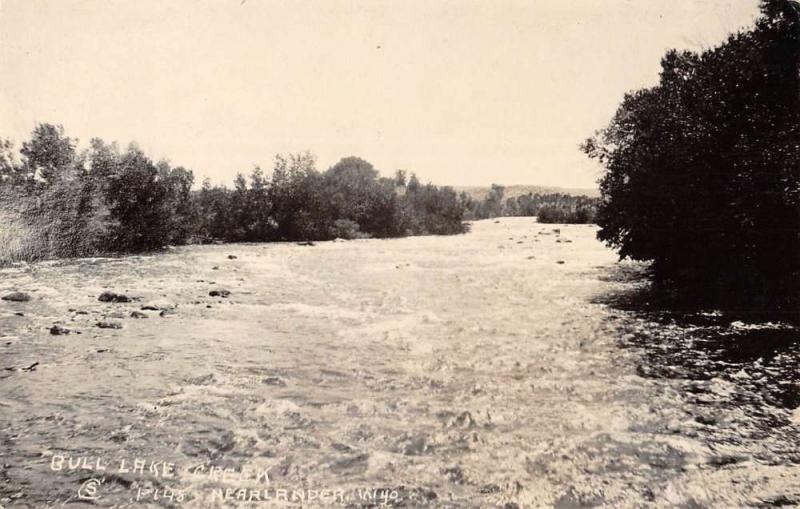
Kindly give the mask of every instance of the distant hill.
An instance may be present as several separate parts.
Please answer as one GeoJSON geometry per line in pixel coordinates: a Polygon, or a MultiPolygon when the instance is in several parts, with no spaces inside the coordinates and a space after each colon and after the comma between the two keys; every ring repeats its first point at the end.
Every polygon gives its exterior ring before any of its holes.
{"type": "MultiPolygon", "coordinates": [[[[569,188],[553,187],[530,185],[510,185],[505,187],[504,198],[514,198],[532,193],[535,194],[548,194],[559,193],[574,196],[586,196],[595,198],[600,197],[600,193],[598,189],[588,188],[569,188]]],[[[482,200],[487,196],[492,186],[452,186],[459,193],[464,192],[475,200],[482,200]]]]}

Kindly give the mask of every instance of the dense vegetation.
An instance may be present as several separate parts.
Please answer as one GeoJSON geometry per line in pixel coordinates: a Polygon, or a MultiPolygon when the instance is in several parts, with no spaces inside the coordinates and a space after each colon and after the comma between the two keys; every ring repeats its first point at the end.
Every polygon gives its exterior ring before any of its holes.
{"type": "Polygon", "coordinates": [[[467,208],[466,217],[470,219],[483,219],[506,216],[537,217],[538,222],[545,223],[576,223],[581,224],[594,222],[596,208],[599,200],[583,196],[576,196],[560,193],[529,193],[521,196],[505,198],[505,189],[502,185],[493,184],[488,194],[481,200],[471,199],[462,193],[462,198],[467,208]]]}
{"type": "Polygon", "coordinates": [[[29,140],[23,142],[17,159],[11,141],[0,141],[0,261],[37,259],[149,251],[169,245],[211,241],[289,241],[461,233],[466,230],[462,221],[466,207],[454,190],[420,183],[416,176],[398,172],[394,178],[381,178],[371,164],[356,157],[346,157],[323,173],[316,169],[314,156],[309,153],[277,157],[269,177],[257,166],[247,178],[239,173],[232,189],[204,182],[200,191],[193,190],[194,177],[191,171],[164,161],[155,162],[133,143],[122,152],[117,145],[93,138],[87,150],[79,151],[77,141],[66,136],[62,127],[43,123],[35,128],[29,140]]]}
{"type": "Polygon", "coordinates": [[[686,296],[701,297],[706,301],[754,309],[796,311],[800,293],[800,64],[800,4],[786,0],[762,1],[762,15],[751,29],[733,34],[722,44],[701,53],[670,51],[663,57],[659,85],[627,94],[609,125],[584,143],[585,153],[601,162],[607,170],[601,182],[602,201],[598,210],[599,238],[618,248],[622,257],[651,261],[656,280],[686,296]]]}

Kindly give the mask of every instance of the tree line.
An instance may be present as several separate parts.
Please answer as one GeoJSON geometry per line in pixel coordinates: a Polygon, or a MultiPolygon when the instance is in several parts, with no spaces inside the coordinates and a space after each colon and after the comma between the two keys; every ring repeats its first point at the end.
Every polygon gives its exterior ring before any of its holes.
{"type": "Polygon", "coordinates": [[[621,257],[651,261],[655,281],[662,287],[676,290],[680,296],[739,308],[795,312],[800,301],[800,4],[787,0],[761,1],[761,15],[752,27],[730,35],[722,44],[701,52],[671,50],[662,58],[659,84],[627,94],[610,124],[585,142],[583,150],[607,168],[600,182],[602,197],[597,213],[600,239],[619,249],[621,257]]]}
{"type": "Polygon", "coordinates": [[[78,150],[78,140],[68,137],[60,125],[38,124],[16,154],[10,140],[0,141],[0,261],[23,260],[143,252],[186,243],[221,241],[226,242],[308,241],[338,238],[391,237],[434,234],[441,235],[465,233],[465,203],[452,188],[421,183],[415,174],[398,171],[393,178],[382,178],[370,163],[357,157],[346,157],[326,171],[318,171],[313,153],[277,155],[269,175],[257,166],[248,175],[238,174],[231,188],[204,183],[197,191],[192,170],[151,159],[134,142],[122,151],[117,144],[93,138],[86,150],[78,150]]]}
{"type": "Polygon", "coordinates": [[[569,223],[580,224],[593,223],[599,199],[583,196],[577,196],[560,193],[530,193],[514,197],[505,198],[505,186],[493,184],[485,197],[481,200],[474,200],[462,192],[462,200],[466,206],[466,218],[475,220],[507,216],[516,217],[537,217],[538,222],[545,223],[569,223]]]}

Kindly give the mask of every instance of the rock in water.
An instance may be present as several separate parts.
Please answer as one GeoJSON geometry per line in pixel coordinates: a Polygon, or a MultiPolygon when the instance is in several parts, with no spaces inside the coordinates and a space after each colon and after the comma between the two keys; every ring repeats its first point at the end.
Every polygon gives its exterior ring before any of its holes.
{"type": "Polygon", "coordinates": [[[27,372],[35,371],[37,366],[39,365],[39,362],[37,361],[32,364],[26,367],[21,368],[22,371],[29,371],[27,372]]]}
{"type": "Polygon", "coordinates": [[[54,325],[50,328],[50,334],[53,335],[65,335],[70,334],[71,330],[58,324],[54,325]]]}
{"type": "Polygon", "coordinates": [[[166,310],[172,310],[177,306],[173,303],[165,300],[154,300],[156,301],[151,301],[141,306],[141,310],[159,311],[166,310]]]}
{"type": "Polygon", "coordinates": [[[266,385],[279,386],[286,386],[286,383],[280,378],[276,376],[270,376],[262,379],[262,383],[266,385]]]}
{"type": "Polygon", "coordinates": [[[223,289],[216,289],[209,292],[209,296],[227,298],[231,293],[229,290],[223,289]]]}
{"type": "Polygon", "coordinates": [[[109,329],[122,329],[122,324],[121,324],[117,322],[105,321],[101,321],[96,324],[98,328],[109,329]]]}
{"type": "Polygon", "coordinates": [[[103,302],[126,303],[132,301],[129,297],[123,294],[118,294],[114,292],[104,291],[98,298],[99,301],[103,302]]]}
{"type": "Polygon", "coordinates": [[[22,292],[12,292],[2,297],[2,300],[10,301],[15,302],[27,302],[31,300],[31,298],[29,294],[22,292]]]}

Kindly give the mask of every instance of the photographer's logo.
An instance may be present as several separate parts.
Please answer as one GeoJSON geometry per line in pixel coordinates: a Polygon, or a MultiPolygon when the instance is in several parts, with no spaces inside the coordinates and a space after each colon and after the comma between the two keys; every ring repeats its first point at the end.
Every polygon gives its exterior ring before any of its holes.
{"type": "Polygon", "coordinates": [[[91,478],[83,482],[83,483],[78,490],[77,494],[79,499],[86,500],[95,500],[99,498],[99,487],[104,481],[96,478],[91,478]]]}

